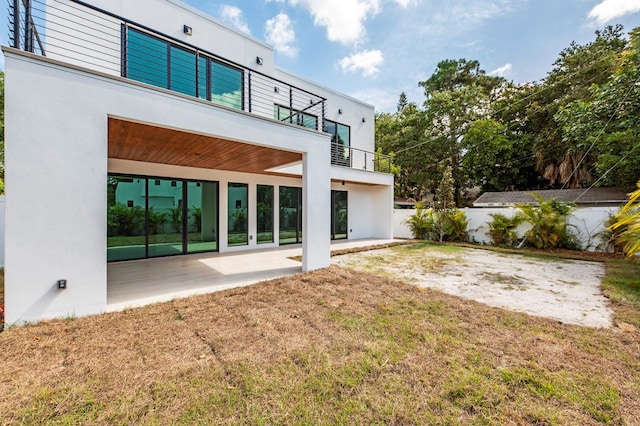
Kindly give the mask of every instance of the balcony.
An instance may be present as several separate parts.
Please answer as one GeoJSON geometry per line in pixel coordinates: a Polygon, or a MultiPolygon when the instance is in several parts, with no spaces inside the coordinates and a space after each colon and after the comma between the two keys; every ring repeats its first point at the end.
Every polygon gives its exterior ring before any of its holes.
{"type": "MultiPolygon", "coordinates": [[[[318,131],[328,131],[325,126],[326,98],[246,67],[117,15],[77,0],[54,1],[46,0],[9,0],[9,40],[11,47],[60,61],[70,65],[132,80],[210,102],[219,106],[318,131]]],[[[390,162],[388,157],[378,153],[367,152],[332,143],[332,164],[370,171],[389,172],[390,162]]]]}
{"type": "Polygon", "coordinates": [[[331,164],[337,166],[347,167],[352,169],[377,172],[390,174],[392,165],[390,156],[376,152],[371,152],[343,145],[332,141],[331,146],[331,164]]]}

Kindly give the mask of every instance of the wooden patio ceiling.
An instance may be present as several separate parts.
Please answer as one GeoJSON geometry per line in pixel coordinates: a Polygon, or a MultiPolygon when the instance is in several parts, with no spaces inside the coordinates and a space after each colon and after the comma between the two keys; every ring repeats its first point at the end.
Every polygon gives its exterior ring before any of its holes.
{"type": "Polygon", "coordinates": [[[112,118],[108,118],[108,157],[112,158],[191,167],[262,174],[278,174],[266,170],[303,160],[302,154],[208,136],[112,118]]]}

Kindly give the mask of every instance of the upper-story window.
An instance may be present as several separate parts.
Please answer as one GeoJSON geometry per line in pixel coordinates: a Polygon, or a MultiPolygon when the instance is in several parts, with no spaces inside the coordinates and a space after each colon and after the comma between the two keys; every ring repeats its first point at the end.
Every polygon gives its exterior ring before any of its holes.
{"type": "Polygon", "coordinates": [[[304,127],[315,130],[318,129],[318,117],[314,115],[305,112],[295,111],[295,109],[292,113],[290,108],[281,105],[275,104],[274,107],[274,118],[280,121],[292,123],[304,127]]]}
{"type": "Polygon", "coordinates": [[[331,134],[332,136],[331,142],[345,147],[350,147],[350,126],[342,124],[329,120],[325,120],[324,132],[331,134]]]}
{"type": "Polygon", "coordinates": [[[332,164],[348,166],[350,165],[350,127],[330,120],[325,120],[324,128],[323,131],[332,135],[331,143],[332,142],[331,152],[332,156],[332,164]]]}
{"type": "Polygon", "coordinates": [[[126,62],[126,77],[139,81],[192,96],[197,96],[217,104],[236,109],[243,109],[243,71],[239,69],[169,42],[132,28],[127,28],[126,62]]]}

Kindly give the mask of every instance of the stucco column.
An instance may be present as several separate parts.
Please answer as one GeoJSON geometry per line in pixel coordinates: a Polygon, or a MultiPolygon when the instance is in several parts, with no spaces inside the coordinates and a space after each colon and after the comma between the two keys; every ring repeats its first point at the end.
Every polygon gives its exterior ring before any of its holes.
{"type": "Polygon", "coordinates": [[[308,152],[303,155],[303,186],[302,191],[303,211],[303,271],[310,271],[330,266],[330,220],[331,216],[330,195],[331,188],[330,181],[330,153],[329,144],[321,143],[313,146],[308,152]]]}

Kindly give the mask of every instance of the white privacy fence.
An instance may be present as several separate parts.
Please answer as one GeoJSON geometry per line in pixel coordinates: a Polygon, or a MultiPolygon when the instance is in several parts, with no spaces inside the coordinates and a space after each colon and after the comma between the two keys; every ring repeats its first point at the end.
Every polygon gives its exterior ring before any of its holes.
{"type": "Polygon", "coordinates": [[[4,257],[5,249],[5,196],[0,194],[0,267],[4,267],[4,263],[5,255],[4,257]]]}
{"type": "MultiPolygon", "coordinates": [[[[600,241],[598,234],[604,229],[604,225],[610,215],[618,212],[618,207],[586,207],[576,209],[569,221],[578,237],[583,248],[590,251],[595,251],[600,241]]],[[[487,234],[488,223],[492,221],[490,214],[499,213],[511,218],[518,209],[511,207],[503,208],[468,208],[462,209],[469,220],[468,228],[470,241],[487,244],[492,242],[487,234]]],[[[403,222],[416,212],[412,209],[394,209],[393,222],[394,238],[413,238],[409,227],[403,222]]],[[[523,224],[516,231],[521,237],[528,228],[528,224],[523,224]]]]}

